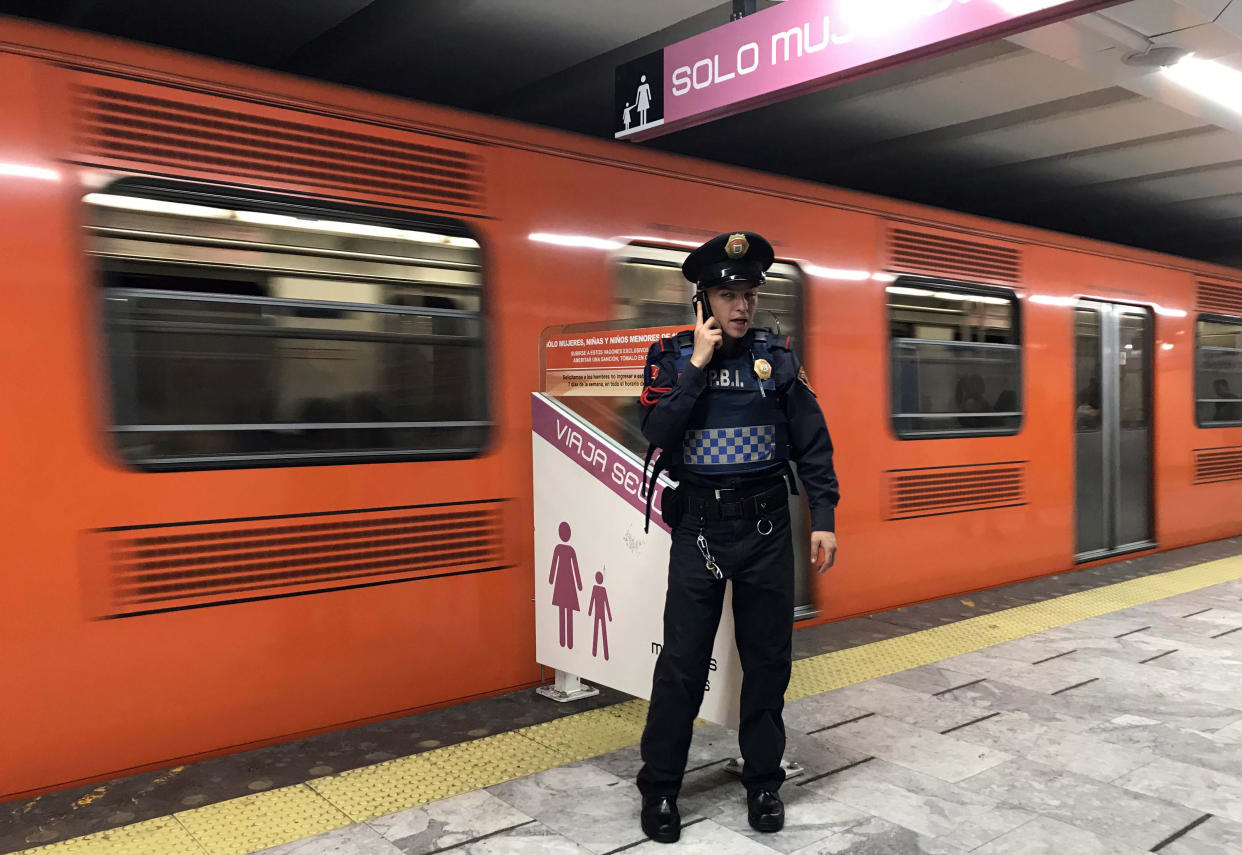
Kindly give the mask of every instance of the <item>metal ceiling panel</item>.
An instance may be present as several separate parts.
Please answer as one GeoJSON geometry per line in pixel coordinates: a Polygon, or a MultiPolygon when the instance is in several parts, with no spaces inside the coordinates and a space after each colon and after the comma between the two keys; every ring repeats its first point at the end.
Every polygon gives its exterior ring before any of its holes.
{"type": "Polygon", "coordinates": [[[1166,108],[1154,109],[1152,104],[1136,97],[1109,105],[1069,112],[962,140],[960,144],[978,151],[994,166],[1069,154],[1088,148],[1111,146],[1147,137],[1187,130],[1201,125],[1196,119],[1166,108]]]}
{"type": "Polygon", "coordinates": [[[1225,194],[1242,193],[1242,160],[1230,163],[1210,165],[1166,175],[1155,175],[1142,179],[1109,185],[1100,185],[1079,190],[1078,198],[1088,201],[1099,193],[1112,200],[1140,201],[1162,205],[1199,199],[1216,197],[1225,194]]]}
{"type": "Polygon", "coordinates": [[[1131,140],[1097,149],[1077,150],[1045,159],[1035,159],[1012,165],[1004,175],[999,171],[987,178],[1000,184],[1017,181],[1037,182],[1046,187],[1059,185],[1067,190],[1086,184],[1123,180],[1149,175],[1161,169],[1183,169],[1204,166],[1232,159],[1238,155],[1239,142],[1235,134],[1208,126],[1199,126],[1184,132],[1131,140]]]}
{"type": "Polygon", "coordinates": [[[1166,0],[1136,0],[1121,6],[1108,9],[1098,14],[1129,27],[1146,36],[1151,37],[1199,26],[1210,22],[1216,15],[1207,15],[1200,11],[1179,3],[1166,0]]]}
{"type": "Polygon", "coordinates": [[[1218,19],[1233,2],[1233,0],[1175,0],[1179,5],[1193,10],[1207,19],[1218,19]]]}
{"type": "Polygon", "coordinates": [[[1017,49],[1004,55],[973,62],[969,50],[956,55],[965,62],[961,66],[937,75],[918,78],[908,83],[835,103],[831,109],[835,118],[865,115],[881,120],[892,133],[910,134],[975,120],[1081,94],[1100,88],[1098,82],[1089,79],[1074,69],[1028,51],[1017,49]],[[970,93],[968,98],[961,97],[965,91],[970,93]]]}

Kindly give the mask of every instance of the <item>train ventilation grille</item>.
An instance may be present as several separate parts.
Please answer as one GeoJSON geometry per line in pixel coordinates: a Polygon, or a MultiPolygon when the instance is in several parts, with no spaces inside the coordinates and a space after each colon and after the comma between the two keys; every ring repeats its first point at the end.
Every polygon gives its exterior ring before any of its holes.
{"type": "Polygon", "coordinates": [[[1024,463],[1005,463],[915,470],[898,470],[889,472],[890,488],[890,520],[981,510],[1025,504],[1024,463]]]}
{"type": "Polygon", "coordinates": [[[398,201],[402,203],[472,212],[484,212],[484,160],[478,146],[400,131],[385,135],[360,133],[357,125],[323,116],[311,123],[294,120],[292,112],[185,91],[171,96],[169,89],[130,81],[112,81],[100,86],[91,75],[83,75],[74,89],[74,158],[82,161],[150,171],[153,166],[210,180],[244,180],[331,191],[335,194],[398,201]]]}
{"type": "Polygon", "coordinates": [[[1242,315],[1242,287],[1216,282],[1200,281],[1198,285],[1197,304],[1199,309],[1206,312],[1214,312],[1235,315],[1242,315]]]}
{"type": "Polygon", "coordinates": [[[940,233],[892,226],[889,233],[887,269],[892,272],[903,272],[959,278],[975,281],[1021,284],[1021,252],[1014,247],[977,240],[966,239],[951,233],[940,233]]]}
{"type": "Polygon", "coordinates": [[[501,500],[466,504],[438,505],[371,512],[326,514],[289,518],[256,519],[93,531],[86,534],[83,565],[90,612],[95,616],[117,616],[420,579],[435,576],[498,569],[505,565],[502,541],[503,524],[501,500]]]}
{"type": "Polygon", "coordinates": [[[1242,446],[1202,449],[1194,451],[1194,484],[1203,484],[1233,480],[1242,480],[1242,446]]]}

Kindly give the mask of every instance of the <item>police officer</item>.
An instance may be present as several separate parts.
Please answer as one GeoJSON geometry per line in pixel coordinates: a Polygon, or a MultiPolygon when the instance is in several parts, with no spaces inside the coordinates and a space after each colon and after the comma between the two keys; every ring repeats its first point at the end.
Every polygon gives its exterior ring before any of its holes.
{"type": "Polygon", "coordinates": [[[679,839],[680,819],[676,804],[696,716],[705,690],[711,652],[720,617],[726,581],[732,580],[736,640],[743,670],[739,738],[750,826],[771,833],[784,827],[784,809],[778,791],[786,775],[780,763],[784,752],[783,698],[790,677],[794,595],[794,558],[788,503],[789,488],[794,487],[788,460],[795,460],[811,506],[811,561],[819,573],[831,566],[835,557],[834,510],[839,494],[832,463],[832,445],[820,407],[788,339],[753,326],[759,291],[775,255],[769,242],[756,233],[740,232],[717,236],[689,254],[682,272],[696,286],[696,327],[654,344],[648,353],[642,397],[644,435],[662,451],[655,471],[667,467],[680,487],[664,493],[663,514],[673,528],[662,646],[655,668],[649,713],[641,744],[644,765],[636,778],[642,797],[641,823],[646,836],[664,843],[679,839]]]}

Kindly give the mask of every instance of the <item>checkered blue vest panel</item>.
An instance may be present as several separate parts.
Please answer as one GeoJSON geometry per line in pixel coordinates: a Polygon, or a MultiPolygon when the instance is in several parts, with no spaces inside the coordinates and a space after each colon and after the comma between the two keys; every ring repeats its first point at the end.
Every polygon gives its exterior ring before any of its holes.
{"type": "MultiPolygon", "coordinates": [[[[765,339],[749,334],[737,354],[731,357],[718,357],[709,364],[707,385],[692,411],[681,449],[680,468],[699,475],[733,475],[768,470],[789,459],[787,419],[773,378],[760,382],[753,365],[758,358],[772,362],[772,353],[765,339]]],[[[687,368],[693,348],[692,341],[680,349],[677,368],[679,374],[687,368]]]]}
{"type": "Polygon", "coordinates": [[[683,459],[686,465],[697,466],[710,466],[772,462],[775,458],[775,425],[770,425],[725,428],[711,428],[687,431],[683,445],[683,459]]]}

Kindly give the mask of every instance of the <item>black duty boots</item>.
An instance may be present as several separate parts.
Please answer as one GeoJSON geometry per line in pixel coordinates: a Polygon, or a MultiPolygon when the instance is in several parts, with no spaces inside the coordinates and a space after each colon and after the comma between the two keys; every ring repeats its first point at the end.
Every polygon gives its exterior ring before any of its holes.
{"type": "Polygon", "coordinates": [[[680,817],[675,798],[670,796],[644,796],[641,813],[641,823],[644,833],[653,840],[663,843],[672,843],[679,840],[681,825],[680,817]]]}
{"type": "Polygon", "coordinates": [[[748,794],[748,818],[750,826],[759,832],[777,832],[783,828],[784,820],[784,809],[782,801],[776,792],[765,790],[757,790],[748,794]]]}

